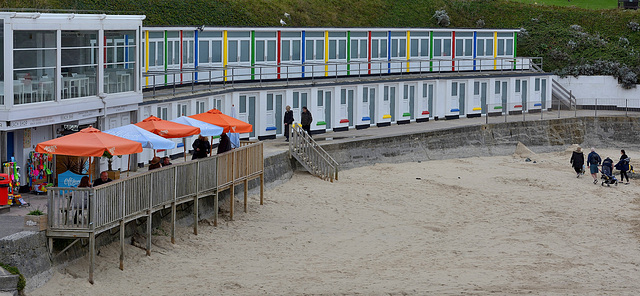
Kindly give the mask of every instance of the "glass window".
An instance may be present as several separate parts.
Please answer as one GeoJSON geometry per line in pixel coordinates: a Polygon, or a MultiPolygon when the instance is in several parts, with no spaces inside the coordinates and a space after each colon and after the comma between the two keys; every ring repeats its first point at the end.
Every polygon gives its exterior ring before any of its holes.
{"type": "MultiPolygon", "coordinates": [[[[98,56],[97,31],[63,31],[61,34],[61,63],[63,99],[90,96],[95,96],[97,92],[96,88],[98,63],[98,56]]],[[[43,94],[48,92],[43,88],[43,94]]],[[[49,90],[54,90],[52,85],[49,90]]]]}
{"type": "Polygon", "coordinates": [[[273,94],[267,94],[267,111],[272,111],[274,108],[274,103],[273,94]]]}
{"type": "Polygon", "coordinates": [[[336,40],[329,40],[329,59],[336,59],[336,47],[337,43],[336,40]]]}
{"type": "Polygon", "coordinates": [[[247,100],[245,95],[241,95],[243,96],[239,96],[239,113],[246,113],[247,105],[247,100]]]}
{"type": "Polygon", "coordinates": [[[358,58],[358,40],[352,40],[351,43],[351,59],[358,58]]]}
{"type": "Polygon", "coordinates": [[[449,39],[443,40],[444,42],[444,53],[443,51],[444,56],[451,56],[451,40],[449,39]]]}
{"type": "Polygon", "coordinates": [[[477,46],[476,53],[477,51],[477,56],[483,56],[484,54],[484,40],[478,40],[477,42],[477,46]]]}
{"type": "Polygon", "coordinates": [[[323,60],[324,58],[324,40],[317,40],[316,42],[315,40],[316,46],[316,59],[319,60],[323,60]]]}
{"type": "Polygon", "coordinates": [[[504,47],[505,40],[503,39],[498,39],[498,55],[504,55],[505,53],[505,45],[504,47]]]}
{"type": "Polygon", "coordinates": [[[423,57],[428,57],[429,55],[429,40],[427,39],[421,39],[420,42],[420,48],[421,50],[420,55],[423,57]]]}
{"type": "Polygon", "coordinates": [[[346,95],[346,89],[341,89],[341,104],[344,105],[345,105],[347,100],[346,95]]]}
{"type": "Polygon", "coordinates": [[[290,59],[290,49],[291,51],[290,41],[288,40],[282,40],[281,56],[281,60],[284,61],[289,61],[290,59]]]}
{"type": "Polygon", "coordinates": [[[216,63],[221,63],[222,61],[222,41],[216,40],[211,42],[211,50],[212,54],[211,58],[211,62],[216,63]]]}
{"type": "Polygon", "coordinates": [[[398,40],[396,39],[392,39],[391,42],[391,57],[397,57],[398,55],[398,40]]]}
{"type": "Polygon", "coordinates": [[[362,101],[363,103],[367,103],[368,101],[368,89],[369,88],[365,87],[363,89],[363,94],[362,101]]]}
{"type": "Polygon", "coordinates": [[[305,54],[305,58],[308,62],[308,60],[313,60],[314,41],[312,40],[308,40],[306,41],[305,54]]]}
{"type": "Polygon", "coordinates": [[[456,46],[455,50],[456,52],[456,56],[462,56],[463,54],[464,49],[463,46],[463,41],[465,40],[457,39],[456,42],[456,46]]]}
{"type": "Polygon", "coordinates": [[[443,40],[437,39],[435,40],[434,41],[434,56],[442,56],[442,50],[441,41],[443,40]]]}
{"type": "Polygon", "coordinates": [[[521,82],[521,80],[517,79],[515,82],[515,92],[520,92],[521,82]]]}
{"type": "Polygon", "coordinates": [[[301,41],[299,40],[293,40],[292,45],[292,60],[297,61],[301,60],[301,41]]]}
{"type": "Polygon", "coordinates": [[[387,57],[387,42],[384,41],[386,40],[381,40],[380,45],[380,57],[387,57]]]}
{"type": "Polygon", "coordinates": [[[495,81],[495,94],[500,94],[500,81],[495,81]]]}
{"type": "Polygon", "coordinates": [[[457,96],[457,92],[458,84],[457,82],[452,82],[451,96],[457,96]]]}
{"type": "MultiPolygon", "coordinates": [[[[105,65],[103,80],[104,93],[113,93],[134,91],[136,72],[136,31],[104,31],[105,45],[105,50],[107,53],[107,57],[105,65]]],[[[69,89],[65,91],[63,83],[63,98],[66,91],[73,95],[75,90],[73,84],[69,84],[69,89]]],[[[164,53],[164,46],[158,43],[157,54],[164,53]]],[[[163,56],[158,55],[157,60],[163,59],[163,56]]]]}
{"type": "MultiPolygon", "coordinates": [[[[0,56],[4,56],[4,20],[0,18],[0,56]]],[[[1,84],[0,88],[4,88],[4,58],[0,60],[0,84],[1,84]]],[[[2,94],[0,97],[0,104],[3,105],[5,104],[4,99],[4,89],[0,89],[0,91],[2,94]]]]}
{"type": "Polygon", "coordinates": [[[360,40],[360,58],[367,58],[367,41],[365,40],[360,40]]]}
{"type": "Polygon", "coordinates": [[[378,52],[379,54],[378,43],[379,41],[377,39],[373,39],[371,48],[372,47],[371,51],[372,58],[377,58],[379,57],[378,52]]]}
{"type": "Polygon", "coordinates": [[[293,107],[294,109],[299,108],[299,92],[293,92],[293,107]]]}
{"type": "Polygon", "coordinates": [[[209,41],[200,41],[199,44],[199,57],[198,57],[200,65],[201,64],[208,64],[209,62],[209,51],[210,53],[209,46],[209,41]]]}
{"type": "Polygon", "coordinates": [[[465,46],[464,55],[466,56],[470,56],[474,55],[472,53],[472,39],[466,39],[465,42],[465,46]]]}
{"type": "Polygon", "coordinates": [[[417,39],[411,39],[410,49],[410,53],[411,57],[418,57],[419,55],[419,40],[417,39]]]}
{"type": "Polygon", "coordinates": [[[384,86],[384,92],[383,101],[389,101],[389,88],[388,86],[384,86]]]}
{"type": "Polygon", "coordinates": [[[250,44],[249,40],[244,40],[240,41],[240,43],[241,47],[240,48],[240,62],[249,62],[250,60],[250,44]]]}
{"type": "Polygon", "coordinates": [[[237,62],[238,56],[238,41],[234,40],[230,40],[229,42],[228,40],[228,61],[229,63],[233,62],[237,62]]]}
{"type": "MultiPolygon", "coordinates": [[[[170,41],[167,44],[167,54],[168,60],[167,64],[170,65],[174,64],[173,57],[173,46],[174,42],[170,41]]],[[[200,57],[200,61],[202,62],[203,61],[200,57]]],[[[208,42],[206,45],[208,49],[208,42]]],[[[200,50],[202,50],[201,48],[200,50]]],[[[202,42],[201,43],[202,45],[202,42]]]]}
{"type": "Polygon", "coordinates": [[[57,61],[56,31],[13,31],[14,47],[14,72],[12,76],[14,93],[14,104],[21,104],[47,101],[51,101],[55,99],[55,69],[57,61]]]}
{"type": "Polygon", "coordinates": [[[318,107],[322,107],[324,102],[323,96],[324,92],[325,91],[320,90],[318,91],[317,92],[317,105],[318,107]]]}
{"type": "Polygon", "coordinates": [[[174,64],[179,64],[180,62],[180,51],[179,47],[180,41],[172,41],[169,43],[174,44],[173,46],[175,50],[174,51],[173,58],[174,64]]]}
{"type": "Polygon", "coordinates": [[[476,81],[475,83],[474,81],[474,95],[479,95],[480,93],[480,83],[476,81]]]}
{"type": "Polygon", "coordinates": [[[399,39],[399,56],[402,57],[406,57],[406,39],[399,39]]]}
{"type": "Polygon", "coordinates": [[[487,41],[486,39],[485,54],[487,56],[492,56],[493,54],[493,40],[489,39],[487,41]]]}
{"type": "Polygon", "coordinates": [[[263,40],[258,40],[256,41],[255,52],[255,57],[257,62],[263,62],[265,59],[265,41],[263,40]]]}
{"type": "Polygon", "coordinates": [[[339,59],[346,59],[346,40],[339,40],[339,59]]]}
{"type": "Polygon", "coordinates": [[[540,91],[540,78],[535,78],[535,91],[540,91]]]}
{"type": "Polygon", "coordinates": [[[510,56],[513,55],[513,40],[511,39],[507,39],[506,55],[510,56]]]}
{"type": "Polygon", "coordinates": [[[272,41],[267,41],[267,61],[276,61],[276,41],[274,40],[270,40],[272,41]]]}

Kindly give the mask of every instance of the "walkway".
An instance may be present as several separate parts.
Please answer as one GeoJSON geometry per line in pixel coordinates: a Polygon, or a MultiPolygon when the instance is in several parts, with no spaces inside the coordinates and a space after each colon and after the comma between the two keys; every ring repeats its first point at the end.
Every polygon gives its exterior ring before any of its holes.
{"type": "MultiPolygon", "coordinates": [[[[481,125],[487,122],[486,116],[476,118],[466,118],[454,120],[433,120],[423,123],[413,123],[401,125],[392,125],[388,127],[372,127],[361,130],[354,129],[343,132],[329,132],[312,136],[319,144],[347,142],[380,137],[395,136],[427,131],[440,130],[468,126],[481,125]]],[[[47,195],[22,194],[23,198],[30,203],[31,207],[12,207],[9,213],[0,214],[0,238],[23,231],[24,217],[29,211],[37,209],[47,212],[47,195]]],[[[595,112],[591,110],[571,111],[559,111],[556,110],[542,113],[542,120],[559,118],[566,118],[594,116],[595,112]]],[[[277,139],[264,141],[264,154],[265,158],[287,151],[289,146],[282,137],[277,139]]],[[[534,113],[522,115],[510,115],[506,117],[506,122],[521,122],[523,118],[528,121],[541,120],[541,115],[534,113]]],[[[608,111],[598,110],[597,116],[625,116],[625,111],[608,111]]],[[[496,123],[505,122],[505,116],[487,118],[490,123],[496,123]]],[[[640,116],[639,112],[629,112],[627,116],[640,116]]],[[[184,162],[184,158],[179,158],[171,161],[175,163],[184,162]]],[[[131,175],[148,171],[144,168],[137,172],[132,172],[131,175]]]]}

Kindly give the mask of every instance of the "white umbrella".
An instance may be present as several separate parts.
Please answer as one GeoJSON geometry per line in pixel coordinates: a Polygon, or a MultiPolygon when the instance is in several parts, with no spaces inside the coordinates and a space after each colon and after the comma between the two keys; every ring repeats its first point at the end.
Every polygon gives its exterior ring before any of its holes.
{"type": "Polygon", "coordinates": [[[210,136],[220,136],[223,131],[223,128],[215,125],[211,124],[195,119],[186,116],[182,116],[171,121],[182,124],[196,127],[200,128],[200,135],[207,137],[210,136]]]}

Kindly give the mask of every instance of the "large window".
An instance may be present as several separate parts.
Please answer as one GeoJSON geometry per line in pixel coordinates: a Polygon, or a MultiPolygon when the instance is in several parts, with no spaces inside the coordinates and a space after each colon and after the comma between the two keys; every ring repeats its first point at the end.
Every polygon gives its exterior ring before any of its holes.
{"type": "MultiPolygon", "coordinates": [[[[63,31],[61,34],[61,63],[62,85],[62,99],[90,96],[95,96],[97,91],[96,87],[98,63],[98,48],[97,31],[63,31]]],[[[49,86],[51,95],[53,94],[53,80],[50,78],[51,84],[42,87],[49,86]]]]}
{"type": "Polygon", "coordinates": [[[56,77],[55,72],[57,60],[56,31],[14,31],[14,72],[13,76],[14,104],[20,104],[54,100],[54,88],[52,80],[56,77]]]}
{"type": "MultiPolygon", "coordinates": [[[[4,58],[0,60],[0,104],[3,105],[5,104],[4,99],[5,95],[4,86],[4,58]]],[[[4,20],[0,18],[0,55],[4,57],[4,23],[3,25],[4,20]]]]}
{"type": "Polygon", "coordinates": [[[105,54],[104,85],[104,93],[114,93],[132,91],[135,89],[136,50],[136,31],[104,31],[105,43],[105,54]]]}

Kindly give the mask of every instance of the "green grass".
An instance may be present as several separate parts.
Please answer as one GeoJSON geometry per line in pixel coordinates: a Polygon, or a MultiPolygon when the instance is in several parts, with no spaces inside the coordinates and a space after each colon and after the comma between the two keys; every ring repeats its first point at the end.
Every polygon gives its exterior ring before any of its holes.
{"type": "Polygon", "coordinates": [[[617,0],[570,0],[572,1],[564,0],[511,0],[516,2],[520,2],[533,5],[542,5],[565,6],[574,6],[578,8],[591,9],[612,9],[617,8],[617,0]]]}

